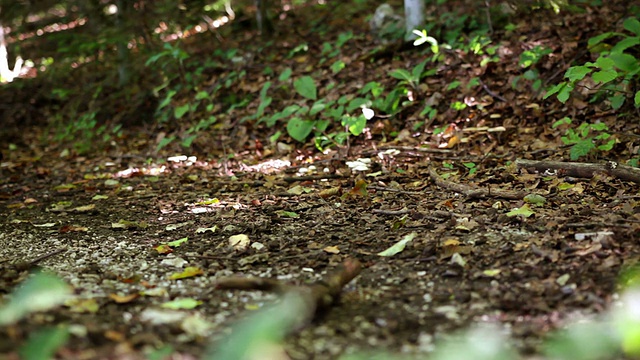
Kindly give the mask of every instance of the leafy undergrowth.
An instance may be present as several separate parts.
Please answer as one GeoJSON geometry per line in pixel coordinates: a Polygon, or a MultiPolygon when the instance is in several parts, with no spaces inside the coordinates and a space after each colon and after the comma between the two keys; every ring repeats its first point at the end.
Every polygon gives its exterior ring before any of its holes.
{"type": "MultiPolygon", "coordinates": [[[[10,315],[0,312],[0,351],[12,358],[56,351],[59,358],[151,357],[238,354],[222,346],[230,338],[243,345],[252,333],[274,335],[261,340],[282,340],[276,345],[253,344],[273,358],[335,358],[372,349],[385,349],[399,356],[423,357],[456,330],[477,322],[493,324],[493,333],[509,333],[512,347],[525,356],[542,352],[544,339],[555,328],[605,312],[615,299],[620,271],[638,262],[637,172],[623,165],[638,159],[637,122],[629,120],[635,109],[631,73],[614,62],[635,45],[617,51],[590,50],[583,46],[600,33],[610,34],[591,45],[634,44],[636,23],[618,15],[625,2],[557,16],[541,9],[524,16],[495,18],[491,37],[458,2],[438,6],[443,19],[431,22],[426,33],[439,43],[399,47],[382,44],[367,32],[366,14],[337,5],[346,13],[338,18],[311,7],[284,21],[281,28],[304,29],[312,20],[325,19],[327,26],[308,33],[283,31],[270,42],[245,45],[253,34],[233,37],[216,50],[196,41],[168,45],[136,66],[149,68],[161,76],[141,77],[139,85],[120,92],[92,80],[105,64],[89,63],[75,74],[86,81],[64,87],[38,79],[38,92],[23,83],[11,96],[34,100],[23,112],[48,117],[54,129],[36,126],[28,131],[9,126],[11,144],[2,163],[0,239],[0,292],[7,294],[38,268],[60,275],[69,288],[50,279],[48,302],[13,302],[5,296],[10,315]],[[325,283],[327,273],[350,259],[358,259],[364,270],[351,282],[344,284],[342,300],[311,320],[304,304],[269,293],[220,289],[221,279],[237,275],[276,279],[297,289],[325,283]],[[245,317],[278,300],[281,307],[258,313],[246,330],[230,330],[245,317]],[[119,128],[117,119],[137,125],[152,113],[154,121],[141,126],[119,128]],[[562,102],[544,94],[548,87],[567,80],[556,88],[562,102]],[[627,77],[629,89],[617,88],[616,77],[627,77]],[[567,164],[566,159],[580,159],[594,164],[567,164]],[[177,152],[195,156],[167,157],[177,152]],[[270,315],[283,322],[269,324],[270,315]]],[[[634,353],[634,331],[621,332],[623,349],[634,353]]],[[[616,338],[602,345],[615,357],[620,351],[616,338]]],[[[14,293],[18,301],[29,290],[27,282],[14,293]]]]}

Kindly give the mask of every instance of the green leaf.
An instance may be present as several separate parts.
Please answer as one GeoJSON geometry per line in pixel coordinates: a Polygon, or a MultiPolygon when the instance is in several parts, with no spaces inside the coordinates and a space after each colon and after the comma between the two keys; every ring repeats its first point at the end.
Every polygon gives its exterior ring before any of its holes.
{"type": "Polygon", "coordinates": [[[428,60],[424,60],[413,68],[412,71],[412,76],[414,80],[414,81],[418,82],[422,77],[423,72],[428,60]]]}
{"type": "Polygon", "coordinates": [[[309,112],[310,117],[311,116],[314,116],[326,108],[326,106],[321,100],[316,102],[312,105],[312,106],[309,112]]]}
{"type": "Polygon", "coordinates": [[[634,103],[636,107],[640,107],[640,91],[637,91],[635,94],[634,99],[634,103]]]}
{"type": "Polygon", "coordinates": [[[189,148],[192,144],[193,142],[198,136],[197,134],[193,134],[188,136],[181,141],[181,146],[185,148],[189,148]]]}
{"type": "Polygon", "coordinates": [[[289,105],[283,110],[282,111],[283,116],[286,117],[290,116],[299,111],[303,108],[298,105],[289,105]]]}
{"type": "Polygon", "coordinates": [[[334,75],[335,74],[336,74],[346,67],[346,64],[341,60],[337,60],[331,65],[331,69],[334,75]]]}
{"type": "Polygon", "coordinates": [[[592,140],[589,138],[587,139],[583,139],[576,142],[572,147],[570,151],[570,159],[574,161],[580,158],[589,154],[595,147],[592,140]]]}
{"type": "Polygon", "coordinates": [[[317,120],[316,123],[315,128],[320,132],[324,132],[328,127],[331,123],[331,121],[329,120],[317,120]]]}
{"type": "Polygon", "coordinates": [[[635,36],[637,37],[630,37],[623,39],[611,48],[610,52],[613,53],[621,53],[625,50],[640,44],[640,37],[635,36]]]}
{"type": "Polygon", "coordinates": [[[160,140],[156,148],[157,151],[161,150],[163,148],[175,140],[175,136],[170,136],[172,137],[166,137],[160,140]]]}
{"type": "Polygon", "coordinates": [[[528,194],[522,199],[527,203],[529,203],[537,205],[543,205],[546,201],[545,197],[541,195],[537,194],[528,194]]]}
{"type": "MultiPolygon", "coordinates": [[[[267,107],[271,104],[273,99],[269,97],[265,98],[263,98],[259,105],[257,110],[256,113],[256,117],[260,118],[261,117],[264,115],[264,112],[267,107]]],[[[259,119],[258,123],[259,122],[263,119],[259,119]]]]}
{"type": "Polygon", "coordinates": [[[188,241],[188,237],[185,237],[174,241],[168,242],[167,245],[173,247],[178,247],[187,242],[188,241]]]}
{"type": "Polygon", "coordinates": [[[14,323],[33,312],[49,310],[63,303],[71,293],[69,286],[62,280],[54,275],[46,273],[39,273],[26,280],[22,286],[18,288],[8,302],[0,310],[0,325],[8,325],[14,323]]]}
{"type": "Polygon", "coordinates": [[[614,62],[610,57],[600,56],[596,61],[594,65],[603,70],[608,70],[614,68],[614,62]]]}
{"type": "Polygon", "coordinates": [[[590,124],[589,126],[592,130],[599,131],[604,131],[608,130],[608,126],[604,123],[598,122],[599,123],[590,124]]]}
{"type": "Polygon", "coordinates": [[[267,92],[270,87],[273,84],[269,81],[268,81],[266,82],[265,82],[260,92],[260,98],[264,100],[265,99],[267,98],[267,92]]]}
{"type": "Polygon", "coordinates": [[[280,210],[276,212],[279,216],[283,217],[292,218],[298,218],[301,216],[295,212],[282,210],[280,210]]]}
{"type": "Polygon", "coordinates": [[[593,79],[596,83],[600,82],[604,84],[605,84],[617,78],[618,76],[618,72],[613,69],[608,69],[606,70],[598,71],[593,73],[592,76],[593,79]]]}
{"type": "Polygon", "coordinates": [[[170,104],[173,97],[173,96],[177,94],[177,91],[173,90],[169,90],[171,91],[168,91],[165,97],[162,102],[158,105],[158,109],[161,109],[170,104]]]}
{"type": "Polygon", "coordinates": [[[521,216],[525,218],[527,218],[534,214],[535,214],[535,212],[531,210],[528,204],[526,204],[522,206],[523,207],[513,209],[506,214],[508,217],[521,216]]]}
{"type": "Polygon", "coordinates": [[[610,97],[608,99],[610,102],[613,109],[620,109],[624,103],[626,96],[622,94],[618,94],[610,97]]]}
{"type": "Polygon", "coordinates": [[[612,149],[616,142],[615,139],[612,139],[607,142],[607,143],[597,146],[598,150],[605,151],[609,151],[612,149]]]}
{"type": "Polygon", "coordinates": [[[296,140],[300,142],[304,142],[311,133],[314,127],[315,123],[314,121],[303,120],[297,117],[292,117],[289,121],[287,125],[287,130],[289,135],[296,140]]]}
{"type": "Polygon", "coordinates": [[[378,82],[372,81],[364,85],[360,91],[360,94],[365,94],[369,92],[370,92],[373,97],[376,98],[380,96],[384,91],[384,87],[378,82]]]}
{"type": "Polygon", "coordinates": [[[353,111],[364,106],[371,106],[371,101],[367,99],[363,98],[353,98],[349,103],[346,108],[347,113],[353,113],[353,111]]]}
{"type": "Polygon", "coordinates": [[[286,81],[291,78],[292,73],[292,69],[290,68],[286,68],[280,75],[278,79],[278,80],[282,82],[286,81]]]}
{"type": "Polygon", "coordinates": [[[613,62],[616,67],[621,70],[629,73],[637,71],[640,65],[637,59],[633,56],[628,54],[622,53],[613,53],[608,56],[613,62]]]}
{"type": "Polygon", "coordinates": [[[446,86],[446,91],[448,91],[456,88],[460,86],[461,82],[457,80],[455,80],[448,84],[447,88],[446,86]]]}
{"type": "Polygon", "coordinates": [[[294,87],[299,94],[304,97],[308,99],[315,100],[317,99],[317,91],[316,86],[313,79],[309,76],[304,76],[299,78],[294,81],[294,87]]]}
{"type": "Polygon", "coordinates": [[[171,301],[163,303],[161,306],[163,308],[175,310],[188,309],[193,309],[202,304],[204,302],[191,298],[184,298],[180,299],[175,299],[171,301]]]}
{"type": "Polygon", "coordinates": [[[637,18],[633,17],[628,17],[623,23],[623,27],[627,30],[634,33],[636,36],[640,36],[640,22],[637,18]]]}
{"type": "Polygon", "coordinates": [[[567,125],[571,124],[571,118],[567,116],[566,116],[559,120],[558,120],[551,125],[551,128],[554,129],[561,125],[567,125]]]}
{"type": "Polygon", "coordinates": [[[283,296],[282,300],[272,306],[268,306],[251,315],[246,319],[235,325],[233,330],[228,337],[217,343],[211,345],[203,359],[229,360],[265,358],[264,350],[272,347],[283,340],[286,334],[292,332],[296,325],[300,326],[306,317],[300,314],[307,314],[309,298],[305,298],[294,290],[283,296]]]}
{"type": "Polygon", "coordinates": [[[195,99],[197,100],[201,100],[209,98],[210,94],[205,91],[200,91],[196,94],[195,99]]]}
{"type": "Polygon", "coordinates": [[[51,327],[36,330],[33,334],[30,335],[26,343],[19,349],[20,358],[26,360],[32,360],[53,359],[55,354],[68,340],[70,336],[68,326],[59,325],[61,326],[51,327]]]}
{"type": "Polygon", "coordinates": [[[584,66],[572,66],[567,70],[565,74],[565,78],[568,78],[571,82],[575,82],[576,81],[581,80],[588,74],[592,71],[590,67],[584,66]]]}
{"type": "Polygon", "coordinates": [[[557,96],[558,100],[562,102],[562,103],[566,103],[566,102],[570,96],[570,94],[574,87],[572,84],[566,84],[566,86],[561,89],[557,96]]]}
{"type": "Polygon", "coordinates": [[[184,115],[184,114],[188,112],[190,107],[190,104],[187,103],[174,109],[174,115],[176,119],[181,119],[184,115]]]}
{"type": "Polygon", "coordinates": [[[404,69],[393,69],[389,74],[390,76],[399,80],[406,81],[406,82],[411,83],[413,79],[411,73],[408,71],[404,69]]]}
{"type": "Polygon", "coordinates": [[[356,116],[352,116],[346,115],[348,116],[343,117],[342,124],[344,126],[348,126],[349,132],[355,136],[360,135],[363,131],[366,125],[366,118],[362,115],[356,116]]]}
{"type": "Polygon", "coordinates": [[[560,91],[565,87],[567,86],[567,83],[566,82],[562,82],[560,83],[555,85],[548,89],[543,98],[546,99],[554,94],[558,93],[560,91]]]}
{"type": "Polygon", "coordinates": [[[591,38],[588,41],[588,46],[590,50],[594,47],[599,44],[603,41],[611,37],[619,35],[623,35],[618,33],[612,32],[607,32],[602,34],[601,34],[591,38]]]}
{"type": "Polygon", "coordinates": [[[412,241],[415,237],[417,233],[416,232],[412,232],[412,233],[406,235],[399,241],[392,246],[385,250],[377,254],[379,256],[387,257],[395,255],[400,252],[402,252],[408,243],[412,241]]]}

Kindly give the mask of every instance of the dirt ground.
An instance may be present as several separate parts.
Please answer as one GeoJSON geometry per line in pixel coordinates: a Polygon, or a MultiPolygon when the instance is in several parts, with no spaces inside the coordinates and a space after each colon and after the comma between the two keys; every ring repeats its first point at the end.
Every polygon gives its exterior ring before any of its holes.
{"type": "Polygon", "coordinates": [[[275,278],[297,284],[313,282],[347,258],[358,258],[365,267],[359,276],[345,287],[342,301],[320,319],[287,339],[286,348],[293,359],[331,358],[360,349],[385,349],[405,354],[418,354],[428,351],[443,334],[475,322],[497,322],[514,337],[521,353],[535,353],[544,335],[577,315],[601,313],[612,300],[620,267],[638,258],[637,196],[630,185],[608,176],[590,180],[543,175],[517,168],[503,159],[485,159],[486,168],[469,177],[463,169],[447,168],[407,150],[374,158],[382,173],[354,187],[356,175],[339,161],[317,163],[316,174],[243,172],[230,179],[216,176],[211,164],[200,161],[171,163],[156,171],[149,167],[123,174],[125,166],[91,158],[56,170],[46,177],[35,174],[39,162],[5,162],[1,201],[0,250],[3,294],[26,277],[24,262],[41,255],[52,254],[33,266],[57,273],[72,286],[77,299],[96,301],[96,308],[69,305],[31,317],[2,331],[1,351],[10,357],[31,331],[46,324],[65,323],[77,325],[78,333],[59,354],[61,358],[128,358],[168,343],[184,358],[201,355],[211,338],[224,336],[230,325],[275,298],[272,294],[214,289],[217,279],[231,274],[275,278]],[[464,184],[480,189],[501,189],[545,196],[544,205],[531,205],[532,216],[508,216],[509,212],[526,204],[522,199],[507,199],[488,193],[480,197],[465,196],[437,184],[428,168],[449,176],[446,184],[464,184]],[[159,304],[175,298],[192,298],[203,302],[196,309],[177,311],[177,317],[157,316],[159,304]],[[184,330],[183,319],[196,314],[212,325],[202,334],[184,330]],[[412,232],[416,236],[401,253],[386,258],[376,255],[412,232]],[[202,269],[201,275],[170,281],[169,276],[188,266],[202,269]],[[160,254],[156,246],[187,237],[187,241],[168,254],[160,254]],[[250,246],[230,246],[229,236],[247,234],[250,246]],[[144,291],[152,294],[128,300],[116,299],[144,291]],[[392,160],[403,173],[386,168],[392,160]],[[337,189],[333,195],[326,195],[327,189],[337,189]]]}

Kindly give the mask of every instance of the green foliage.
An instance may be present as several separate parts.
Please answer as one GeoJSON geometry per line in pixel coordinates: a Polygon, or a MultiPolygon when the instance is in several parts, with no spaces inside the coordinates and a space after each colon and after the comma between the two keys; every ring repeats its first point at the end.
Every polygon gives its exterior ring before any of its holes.
{"type": "Polygon", "coordinates": [[[0,307],[0,325],[9,325],[14,323],[34,312],[45,311],[55,307],[63,303],[69,296],[71,292],[69,286],[56,276],[45,273],[39,273],[25,281],[23,285],[15,291],[9,302],[0,307]]]}
{"type": "Polygon", "coordinates": [[[313,100],[317,100],[317,89],[314,80],[309,76],[304,76],[299,78],[294,81],[294,87],[298,94],[308,99],[313,100]]]}
{"type": "Polygon", "coordinates": [[[478,169],[476,164],[472,162],[464,162],[463,164],[469,171],[469,175],[472,175],[476,173],[478,169]]]}
{"type": "MultiPolygon", "coordinates": [[[[318,90],[314,79],[310,76],[303,76],[293,80],[293,90],[309,104],[305,105],[293,104],[286,107],[269,115],[268,110],[274,101],[268,93],[273,86],[271,82],[265,83],[260,92],[258,109],[251,118],[257,119],[257,123],[263,123],[268,127],[273,127],[280,121],[286,121],[286,129],[289,136],[299,142],[304,142],[313,135],[315,146],[320,150],[331,145],[341,145],[351,136],[359,136],[365,130],[367,119],[373,116],[372,108],[396,112],[400,98],[401,91],[393,91],[384,97],[384,87],[378,82],[367,83],[360,91],[362,97],[352,96],[343,96],[336,100],[329,100],[318,97],[318,90]]],[[[281,90],[288,91],[287,85],[293,72],[288,67],[281,74],[277,80],[281,83],[275,86],[281,90]]],[[[280,136],[280,132],[276,132],[270,139],[274,142],[280,136]]],[[[331,89],[329,84],[325,90],[331,89]]]]}
{"type": "MultiPolygon", "coordinates": [[[[389,75],[394,78],[400,80],[400,85],[408,85],[416,91],[421,80],[425,74],[424,68],[429,60],[425,60],[415,66],[410,72],[405,69],[395,69],[389,72],[389,75]]],[[[434,72],[432,71],[430,74],[434,72]]]]}
{"type": "MultiPolygon", "coordinates": [[[[608,127],[603,123],[599,123],[591,124],[583,122],[576,128],[567,127],[565,135],[560,138],[565,145],[571,145],[570,154],[571,160],[576,160],[589,155],[595,152],[603,152],[611,150],[617,141],[610,136],[608,127]]],[[[554,128],[565,125],[572,125],[572,120],[566,117],[555,122],[551,127],[554,128]]]]}
{"type": "Polygon", "coordinates": [[[301,297],[297,295],[291,294],[286,296],[278,303],[273,306],[259,311],[241,323],[237,324],[231,336],[224,341],[211,347],[203,359],[228,360],[258,358],[264,350],[281,342],[289,331],[300,321],[299,316],[305,312],[305,303],[301,297]]]}
{"type": "MultiPolygon", "coordinates": [[[[163,51],[149,58],[146,66],[158,65],[157,69],[163,73],[164,82],[153,90],[154,94],[162,99],[159,103],[156,110],[156,119],[161,124],[170,124],[174,121],[186,121],[191,124],[180,136],[180,145],[185,148],[189,148],[202,132],[207,130],[216,123],[217,117],[213,115],[214,109],[222,104],[230,111],[235,108],[246,106],[249,100],[248,98],[239,98],[233,87],[246,76],[246,72],[233,70],[229,72],[206,90],[200,89],[200,84],[205,81],[202,74],[209,68],[219,68],[221,64],[212,60],[200,65],[187,72],[189,54],[179,49],[177,44],[169,45],[165,44],[163,51]],[[175,100],[177,95],[183,103],[178,104],[175,100]]],[[[272,100],[266,94],[271,84],[270,82],[265,84],[260,94],[261,98],[261,106],[256,116],[261,116],[272,100]]],[[[237,49],[232,49],[225,52],[217,52],[216,55],[222,57],[226,61],[232,61],[237,58],[237,49]]],[[[157,151],[170,144],[178,138],[177,136],[170,136],[161,140],[157,146],[157,151]]]]}
{"type": "Polygon", "coordinates": [[[71,143],[75,151],[80,154],[84,154],[95,148],[97,142],[107,143],[122,136],[122,124],[117,124],[108,126],[99,122],[98,118],[100,107],[99,100],[101,100],[103,89],[101,85],[97,85],[91,94],[91,98],[87,104],[81,103],[86,99],[80,94],[76,94],[70,90],[60,89],[55,89],[51,92],[54,97],[63,101],[67,102],[66,106],[55,113],[54,118],[51,123],[54,131],[54,140],[60,142],[71,143]]]}
{"type": "Polygon", "coordinates": [[[62,326],[40,328],[30,335],[26,343],[21,346],[19,350],[20,358],[26,360],[33,360],[52,359],[59,348],[66,344],[70,336],[69,327],[61,325],[62,326]]]}
{"type": "Polygon", "coordinates": [[[640,21],[634,17],[629,17],[623,23],[623,27],[630,33],[607,32],[591,38],[588,43],[589,49],[599,55],[595,62],[588,62],[582,65],[571,66],[564,75],[566,80],[550,87],[544,97],[545,99],[555,94],[560,101],[564,103],[568,100],[577,83],[589,76],[599,87],[600,91],[593,96],[592,101],[598,101],[603,94],[613,109],[618,109],[622,107],[627,98],[632,97],[635,107],[640,107],[640,90],[636,90],[629,96],[628,86],[638,81],[640,74],[640,61],[635,56],[640,48],[640,21]],[[614,38],[619,40],[612,47],[606,41],[614,38]]]}
{"type": "MultiPolygon", "coordinates": [[[[332,42],[324,42],[322,45],[322,51],[320,57],[319,64],[321,65],[327,61],[328,59],[338,57],[341,52],[341,48],[349,41],[354,37],[353,33],[349,31],[350,32],[344,32],[339,34],[336,40],[332,42]]],[[[333,72],[336,73],[340,70],[342,70],[340,63],[344,64],[341,60],[337,59],[331,66],[333,72]]]]}
{"type": "Polygon", "coordinates": [[[530,82],[533,90],[537,92],[542,89],[542,81],[539,77],[539,73],[535,66],[538,62],[548,54],[552,53],[552,49],[540,46],[536,46],[530,50],[526,50],[520,55],[519,66],[526,71],[522,75],[515,77],[511,87],[515,88],[520,80],[524,79],[530,82]]]}
{"type": "Polygon", "coordinates": [[[491,39],[484,35],[476,35],[469,41],[468,45],[463,47],[474,54],[482,57],[480,64],[481,66],[485,66],[489,63],[494,62],[498,62],[499,58],[497,55],[498,45],[491,45],[491,39]]]}

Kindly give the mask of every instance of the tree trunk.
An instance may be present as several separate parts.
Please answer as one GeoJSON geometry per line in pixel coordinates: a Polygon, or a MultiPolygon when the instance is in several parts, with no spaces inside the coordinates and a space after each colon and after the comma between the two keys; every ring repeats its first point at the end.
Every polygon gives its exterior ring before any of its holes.
{"type": "Polygon", "coordinates": [[[416,38],[416,35],[412,34],[412,31],[417,29],[421,30],[424,25],[425,17],[425,4],[424,0],[404,0],[406,28],[405,40],[411,40],[416,38]]]}

